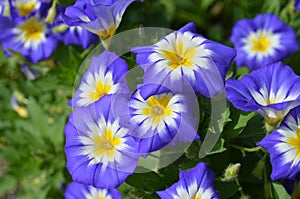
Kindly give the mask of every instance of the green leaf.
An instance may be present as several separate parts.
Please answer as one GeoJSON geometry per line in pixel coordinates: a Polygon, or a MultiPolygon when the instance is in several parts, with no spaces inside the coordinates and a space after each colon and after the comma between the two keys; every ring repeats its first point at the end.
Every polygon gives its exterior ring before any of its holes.
{"type": "Polygon", "coordinates": [[[218,192],[219,192],[220,196],[220,198],[224,199],[228,198],[232,196],[241,189],[240,188],[240,187],[233,182],[222,182],[216,181],[215,183],[215,187],[218,192]]]}
{"type": "Polygon", "coordinates": [[[53,146],[55,146],[56,150],[58,150],[62,148],[64,140],[64,127],[66,123],[66,118],[63,114],[63,116],[55,118],[55,120],[54,124],[49,127],[48,137],[51,142],[52,142],[53,146]]]}
{"type": "Polygon", "coordinates": [[[273,182],[272,184],[273,188],[273,192],[274,192],[276,198],[279,199],[290,199],[291,197],[286,191],[284,187],[283,186],[283,185],[273,182]]]}
{"type": "Polygon", "coordinates": [[[148,172],[146,173],[137,173],[133,174],[126,179],[126,183],[140,190],[147,191],[153,191],[165,189],[165,186],[164,179],[156,173],[154,172],[148,172]]]}
{"type": "Polygon", "coordinates": [[[250,68],[244,67],[240,67],[236,69],[235,78],[239,79],[242,78],[242,77],[250,72],[249,69],[250,68]]]}
{"type": "Polygon", "coordinates": [[[135,67],[133,68],[126,74],[126,78],[127,84],[130,89],[130,90],[134,92],[136,90],[136,86],[137,84],[141,84],[143,83],[143,79],[144,73],[143,69],[139,67],[135,67]]]}
{"type": "Polygon", "coordinates": [[[225,140],[222,138],[218,140],[216,144],[213,148],[208,155],[219,153],[221,153],[227,150],[224,146],[225,140]]]}
{"type": "Polygon", "coordinates": [[[233,107],[231,107],[230,113],[231,113],[230,117],[232,120],[231,122],[226,125],[225,126],[223,132],[223,136],[228,139],[232,139],[238,136],[244,129],[247,125],[250,120],[257,114],[253,112],[246,113],[237,109],[236,109],[233,107]]]}
{"type": "Polygon", "coordinates": [[[43,135],[47,135],[48,133],[48,118],[47,116],[33,98],[30,98],[29,101],[28,108],[29,114],[29,118],[32,123],[36,128],[39,132],[35,132],[38,133],[39,133],[43,135]]]}
{"type": "Polygon", "coordinates": [[[17,180],[12,176],[8,175],[4,175],[4,176],[0,178],[0,196],[1,196],[6,193],[13,189],[17,184],[17,180]]]}

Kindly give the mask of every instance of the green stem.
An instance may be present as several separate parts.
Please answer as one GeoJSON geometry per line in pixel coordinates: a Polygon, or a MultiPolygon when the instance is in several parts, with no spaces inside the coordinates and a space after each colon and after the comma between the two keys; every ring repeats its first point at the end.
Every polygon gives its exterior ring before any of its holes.
{"type": "Polygon", "coordinates": [[[239,146],[232,144],[231,145],[232,147],[243,151],[250,152],[255,152],[261,150],[261,147],[259,146],[251,148],[247,148],[239,146]]]}
{"type": "MultiPolygon", "coordinates": [[[[266,166],[265,166],[264,165],[263,173],[264,179],[264,183],[265,197],[266,199],[270,199],[274,197],[273,196],[271,189],[271,184],[269,183],[269,179],[267,175],[267,171],[266,166]]],[[[265,165],[266,165],[266,153],[265,156],[263,158],[265,161],[265,165]]]]}
{"type": "Polygon", "coordinates": [[[246,196],[244,192],[243,193],[243,189],[240,183],[239,182],[238,177],[237,179],[236,177],[235,182],[240,188],[240,191],[239,189],[241,196],[241,197],[245,197],[246,196]]]}

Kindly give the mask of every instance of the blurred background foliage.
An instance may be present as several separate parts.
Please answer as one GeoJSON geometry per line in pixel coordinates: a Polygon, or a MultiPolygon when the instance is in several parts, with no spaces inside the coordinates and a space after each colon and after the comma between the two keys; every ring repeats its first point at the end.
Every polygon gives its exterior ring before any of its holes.
{"type": "MultiPolygon", "coordinates": [[[[32,199],[39,198],[63,198],[64,191],[71,178],[65,167],[64,142],[64,127],[68,115],[72,110],[67,104],[73,93],[73,87],[77,72],[83,60],[91,48],[84,51],[79,47],[60,44],[58,48],[50,58],[35,65],[29,63],[27,64],[40,74],[35,80],[28,79],[21,70],[21,64],[17,59],[5,57],[3,53],[0,54],[0,198],[28,198],[32,199]]],[[[202,141],[194,142],[182,157],[171,165],[156,172],[151,172],[143,174],[132,174],[120,188],[125,198],[142,198],[147,199],[158,198],[154,191],[164,189],[178,180],[178,170],[191,168],[200,161],[206,161],[216,174],[216,187],[222,198],[239,198],[241,191],[253,198],[290,198],[279,182],[270,182],[262,173],[270,173],[271,169],[267,156],[261,151],[252,152],[239,149],[236,145],[244,147],[255,147],[256,142],[265,136],[265,132],[262,118],[256,114],[241,112],[228,104],[224,129],[221,137],[211,153],[203,159],[199,159],[197,155],[202,141]],[[240,163],[241,167],[238,184],[234,181],[225,182],[221,180],[225,168],[231,163],[240,163]]],[[[127,9],[118,32],[142,26],[147,27],[162,27],[176,30],[191,21],[195,22],[198,32],[208,38],[232,47],[229,41],[231,29],[236,21],[243,18],[254,18],[257,14],[268,12],[276,14],[286,23],[293,27],[299,38],[300,34],[300,13],[294,9],[294,2],[289,0],[160,0],[147,0],[143,3],[135,2],[127,9]]],[[[199,96],[200,116],[199,133],[203,139],[210,120],[209,100],[199,96]]],[[[300,55],[299,50],[284,62],[292,67],[300,75],[300,55]]],[[[246,68],[235,68],[234,63],[226,76],[238,78],[249,72],[246,68]]],[[[67,6],[73,4],[74,0],[59,0],[60,4],[67,6]]],[[[134,62],[128,60],[129,67],[134,67],[134,62]]]]}

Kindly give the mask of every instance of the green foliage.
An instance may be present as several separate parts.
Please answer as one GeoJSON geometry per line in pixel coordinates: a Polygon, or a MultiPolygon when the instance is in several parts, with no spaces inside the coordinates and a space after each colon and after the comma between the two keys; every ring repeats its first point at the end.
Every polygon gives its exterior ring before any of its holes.
{"type": "MultiPolygon", "coordinates": [[[[4,54],[0,53],[0,155],[0,198],[12,196],[19,199],[63,198],[65,185],[72,181],[65,167],[66,163],[64,152],[64,127],[71,109],[67,104],[73,94],[79,69],[85,57],[94,47],[84,50],[77,46],[68,46],[61,44],[49,59],[35,64],[27,63],[41,74],[37,79],[31,81],[26,78],[20,69],[22,63],[18,55],[12,58],[6,58],[4,54]],[[14,95],[18,95],[19,105],[25,115],[13,109],[9,99],[14,95]]],[[[125,183],[118,188],[122,193],[125,199],[152,199],[159,198],[155,192],[167,188],[177,181],[179,172],[194,167],[198,162],[203,161],[216,173],[215,186],[222,199],[239,198],[243,194],[248,195],[252,198],[264,198],[268,195],[278,199],[291,198],[279,182],[272,182],[263,176],[270,176],[271,166],[265,151],[255,146],[266,134],[262,117],[254,113],[246,113],[235,108],[228,103],[226,109],[221,115],[216,127],[221,131],[220,137],[204,157],[199,157],[199,152],[206,136],[211,129],[210,123],[216,119],[211,113],[213,103],[208,99],[202,96],[198,96],[199,108],[197,115],[199,119],[198,133],[201,138],[191,144],[182,156],[173,163],[162,169],[145,173],[135,173],[128,177],[125,183]],[[232,163],[241,163],[241,168],[236,181],[225,182],[221,181],[225,168],[232,163]]],[[[147,0],[143,3],[136,1],[128,7],[118,31],[120,32],[143,25],[145,27],[162,27],[176,30],[192,20],[196,24],[199,33],[212,40],[231,46],[229,40],[231,29],[236,21],[243,18],[254,18],[257,14],[269,12],[276,14],[286,23],[292,27],[300,37],[300,12],[296,11],[293,6],[294,0],[247,0],[147,0]]],[[[126,76],[129,86],[133,92],[136,84],[142,83],[143,71],[135,66],[135,57],[129,53],[123,56],[132,71],[126,76]]],[[[236,68],[233,63],[227,74],[227,78],[233,77],[239,79],[250,72],[246,67],[236,68]]],[[[284,61],[300,75],[299,51],[284,61]]],[[[75,0],[59,0],[59,4],[67,6],[73,4],[75,0]]]]}

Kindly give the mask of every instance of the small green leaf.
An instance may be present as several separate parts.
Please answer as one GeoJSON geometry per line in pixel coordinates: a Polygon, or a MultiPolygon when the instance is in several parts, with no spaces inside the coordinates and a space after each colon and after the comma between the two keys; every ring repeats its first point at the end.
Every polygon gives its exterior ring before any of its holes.
{"type": "Polygon", "coordinates": [[[257,114],[253,112],[247,113],[244,112],[234,108],[235,107],[231,107],[230,113],[231,113],[230,117],[232,121],[226,125],[224,126],[223,135],[226,138],[232,139],[236,137],[240,134],[241,134],[244,129],[247,125],[250,120],[257,114]]]}
{"type": "Polygon", "coordinates": [[[0,182],[0,196],[1,196],[6,193],[10,191],[15,187],[16,187],[17,183],[17,181],[14,177],[9,175],[4,175],[6,176],[1,177],[0,182]]]}
{"type": "Polygon", "coordinates": [[[127,84],[130,90],[134,92],[136,89],[136,85],[138,84],[142,84],[143,82],[143,78],[144,72],[142,68],[138,67],[135,67],[133,68],[127,73],[126,78],[127,84]]]}
{"type": "Polygon", "coordinates": [[[226,199],[232,196],[241,189],[240,188],[240,187],[233,182],[222,182],[216,181],[215,183],[215,187],[218,192],[219,192],[220,198],[225,199],[226,199]]]}
{"type": "Polygon", "coordinates": [[[133,174],[126,179],[126,183],[140,190],[147,191],[153,191],[165,189],[165,186],[164,179],[156,173],[154,172],[148,172],[146,173],[137,173],[133,174]]]}
{"type": "Polygon", "coordinates": [[[43,135],[47,135],[48,133],[48,118],[47,116],[33,98],[30,98],[29,101],[28,108],[29,114],[29,118],[32,123],[36,128],[39,132],[35,132],[38,133],[39,133],[43,135]]]}
{"type": "Polygon", "coordinates": [[[227,150],[224,146],[225,141],[222,137],[221,139],[219,139],[213,148],[209,153],[208,155],[219,153],[221,153],[227,150]]]}
{"type": "Polygon", "coordinates": [[[283,186],[283,185],[273,182],[272,184],[274,193],[275,193],[277,197],[275,198],[280,199],[290,199],[291,197],[286,191],[284,187],[283,186]]]}

